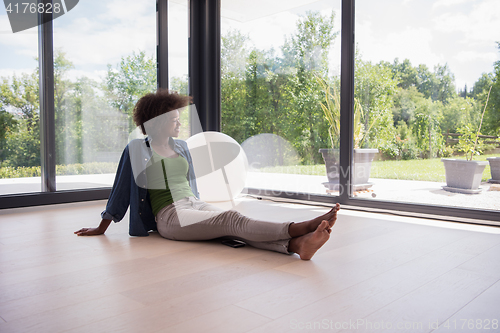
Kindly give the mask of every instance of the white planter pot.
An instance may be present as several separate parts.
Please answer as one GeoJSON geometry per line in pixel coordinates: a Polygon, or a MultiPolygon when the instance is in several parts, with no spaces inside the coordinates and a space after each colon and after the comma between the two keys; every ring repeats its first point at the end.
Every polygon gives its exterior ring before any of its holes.
{"type": "Polygon", "coordinates": [[[490,166],[491,178],[489,181],[491,183],[500,183],[500,157],[491,157],[486,159],[489,161],[490,166]]]}
{"type": "MultiPolygon", "coordinates": [[[[370,177],[371,164],[376,153],[378,153],[378,149],[354,149],[354,173],[352,180],[353,185],[366,184],[370,177]]],[[[319,151],[322,155],[324,159],[327,172],[327,175],[329,182],[339,182],[339,149],[320,149],[319,151]]]]}
{"type": "Polygon", "coordinates": [[[445,166],[446,180],[447,186],[442,187],[447,191],[470,194],[481,193],[479,186],[481,182],[482,174],[487,164],[487,161],[470,161],[458,159],[441,159],[445,166]]]}
{"type": "Polygon", "coordinates": [[[354,149],[354,176],[352,181],[354,185],[361,184],[367,184],[370,177],[371,166],[374,156],[378,153],[378,149],[354,149]]]}

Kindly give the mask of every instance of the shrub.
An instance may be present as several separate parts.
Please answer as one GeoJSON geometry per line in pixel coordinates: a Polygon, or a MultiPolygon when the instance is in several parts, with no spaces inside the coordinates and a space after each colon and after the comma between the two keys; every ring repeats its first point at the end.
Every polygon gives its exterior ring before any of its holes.
{"type": "MultiPolygon", "coordinates": [[[[89,162],[91,163],[62,165],[56,165],[56,175],[72,175],[95,174],[113,173],[116,172],[117,163],[109,162],[89,162]]],[[[27,167],[7,167],[0,167],[0,179],[11,178],[34,177],[41,177],[41,166],[27,167]]]]}

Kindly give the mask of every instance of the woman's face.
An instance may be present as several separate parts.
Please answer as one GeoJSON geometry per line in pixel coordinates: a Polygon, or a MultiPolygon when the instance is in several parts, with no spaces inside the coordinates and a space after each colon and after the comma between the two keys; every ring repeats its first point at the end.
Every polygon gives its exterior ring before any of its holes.
{"type": "Polygon", "coordinates": [[[175,110],[171,111],[166,114],[166,122],[163,127],[163,130],[168,137],[178,137],[180,133],[180,127],[181,125],[179,117],[179,111],[175,110]]]}

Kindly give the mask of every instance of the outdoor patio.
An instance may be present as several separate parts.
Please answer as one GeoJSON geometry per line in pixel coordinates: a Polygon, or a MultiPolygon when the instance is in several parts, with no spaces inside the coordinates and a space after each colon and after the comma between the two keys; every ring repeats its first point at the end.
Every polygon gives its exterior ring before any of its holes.
{"type": "MultiPolygon", "coordinates": [[[[356,193],[358,197],[376,200],[414,203],[493,210],[500,210],[500,185],[481,183],[482,192],[478,194],[462,194],[449,192],[442,189],[445,183],[422,181],[397,180],[370,178],[372,186],[368,192],[356,193]]],[[[335,195],[339,192],[328,194],[326,188],[322,183],[327,182],[326,176],[249,172],[247,176],[246,186],[252,188],[261,188],[276,191],[276,193],[293,193],[298,192],[319,195],[335,195]]],[[[58,190],[78,189],[104,187],[111,187],[114,179],[114,174],[98,174],[93,175],[58,176],[56,180],[58,190]]],[[[40,191],[40,177],[28,178],[0,179],[0,195],[36,192],[40,191]]]]}

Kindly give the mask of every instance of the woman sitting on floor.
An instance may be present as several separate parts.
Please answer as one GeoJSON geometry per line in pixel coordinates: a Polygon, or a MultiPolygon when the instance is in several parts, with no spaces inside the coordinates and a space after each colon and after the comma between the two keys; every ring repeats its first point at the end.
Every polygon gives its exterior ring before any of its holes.
{"type": "Polygon", "coordinates": [[[179,136],[180,131],[179,110],[189,105],[189,97],[162,90],[142,96],[133,110],[133,120],[145,136],[148,127],[148,138],[132,140],[125,149],[120,160],[113,187],[105,211],[101,213],[102,220],[97,228],[83,228],[75,232],[78,236],[100,235],[104,233],[112,221],[118,222],[122,219],[130,205],[130,218],[129,235],[134,236],[147,236],[149,231],[158,231],[162,237],[173,240],[208,240],[223,237],[239,239],[254,247],[288,254],[297,252],[301,259],[309,260],[328,239],[337,216],[339,204],[327,213],[314,219],[298,223],[290,222],[277,223],[256,220],[245,216],[234,210],[225,211],[199,200],[199,196],[191,157],[185,141],[172,139],[179,136]]]}

